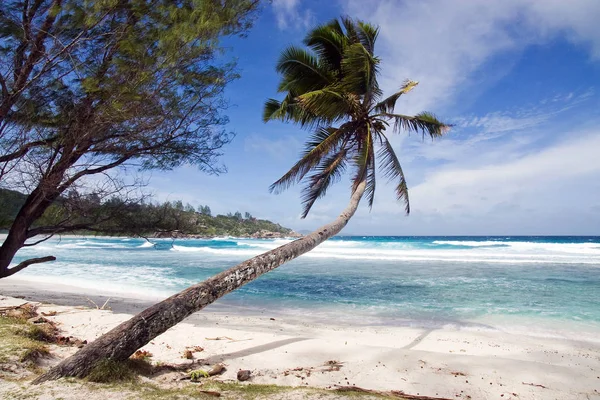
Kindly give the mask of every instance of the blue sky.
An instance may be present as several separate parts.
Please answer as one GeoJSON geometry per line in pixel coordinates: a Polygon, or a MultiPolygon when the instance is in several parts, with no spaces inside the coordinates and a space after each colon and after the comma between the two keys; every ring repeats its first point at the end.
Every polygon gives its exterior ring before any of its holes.
{"type": "Polygon", "coordinates": [[[238,136],[225,148],[222,160],[229,172],[219,176],[207,176],[190,167],[153,174],[149,186],[159,199],[180,199],[193,205],[209,204],[214,213],[245,211],[299,230],[315,228],[331,220],[344,208],[349,197],[349,179],[342,180],[325,197],[317,202],[306,219],[300,219],[300,187],[279,195],[270,194],[267,187],[290,168],[296,160],[309,133],[292,124],[261,123],[262,105],[268,97],[275,97],[278,78],[273,67],[281,51],[290,44],[298,44],[310,26],[346,14],[381,26],[376,51],[383,61],[380,84],[390,94],[407,78],[420,81],[419,86],[399,102],[396,110],[406,114],[427,110],[456,125],[445,138],[433,142],[416,135],[397,135],[393,142],[407,175],[413,212],[405,217],[402,205],[396,202],[391,185],[380,179],[372,211],[363,203],[344,233],[372,235],[433,235],[600,234],[600,24],[596,23],[600,10],[599,0],[431,0],[411,1],[389,0],[338,0],[330,1],[274,0],[266,5],[248,38],[227,41],[231,55],[238,58],[242,77],[230,86],[226,95],[232,105],[228,112],[231,128],[238,136]]]}

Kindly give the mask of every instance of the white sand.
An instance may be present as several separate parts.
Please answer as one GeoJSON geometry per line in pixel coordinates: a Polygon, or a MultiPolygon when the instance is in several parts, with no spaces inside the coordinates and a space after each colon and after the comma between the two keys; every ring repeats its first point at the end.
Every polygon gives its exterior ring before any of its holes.
{"type": "MultiPolygon", "coordinates": [[[[328,387],[336,385],[351,385],[380,390],[399,390],[412,394],[465,399],[600,399],[600,345],[596,342],[581,342],[562,339],[543,338],[486,331],[449,329],[426,330],[396,327],[359,327],[310,324],[310,315],[300,316],[292,322],[284,318],[231,315],[221,311],[201,311],[154,340],[144,348],[153,354],[153,362],[183,363],[182,353],[187,347],[200,346],[205,350],[195,354],[195,359],[203,359],[211,365],[222,361],[228,367],[222,379],[235,379],[238,369],[249,369],[254,374],[251,382],[303,386],[328,387]],[[326,364],[330,361],[339,362],[339,371],[326,364]]],[[[75,304],[86,305],[86,294],[70,289],[53,286],[40,289],[26,282],[8,279],[0,283],[0,306],[20,301],[6,296],[19,292],[30,298],[68,305],[43,305],[40,311],[58,311],[54,319],[65,333],[89,341],[106,332],[149,303],[149,299],[114,299],[109,303],[117,312],[75,307],[75,304]]],[[[101,304],[102,297],[93,301],[101,304]]]]}

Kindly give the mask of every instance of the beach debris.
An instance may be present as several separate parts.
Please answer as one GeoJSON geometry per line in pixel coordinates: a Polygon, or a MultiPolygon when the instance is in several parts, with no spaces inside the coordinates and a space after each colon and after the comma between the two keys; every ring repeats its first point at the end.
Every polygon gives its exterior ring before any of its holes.
{"type": "Polygon", "coordinates": [[[44,316],[48,317],[49,316],[55,316],[57,315],[57,311],[48,311],[50,312],[45,313],[47,312],[41,312],[41,315],[44,316]]]}
{"type": "Polygon", "coordinates": [[[314,373],[320,372],[322,375],[326,372],[340,371],[341,367],[343,366],[343,362],[341,362],[334,360],[330,360],[318,366],[304,367],[298,367],[291,369],[287,369],[283,371],[283,375],[286,376],[292,375],[303,380],[309,377],[314,373]]]}
{"type": "Polygon", "coordinates": [[[229,343],[236,342],[252,340],[252,338],[242,339],[235,339],[225,336],[218,336],[220,337],[209,338],[207,337],[204,339],[209,340],[218,340],[216,341],[223,340],[229,340],[229,343]]]}
{"type": "Polygon", "coordinates": [[[58,336],[56,339],[56,344],[60,345],[69,346],[75,346],[79,348],[83,347],[86,343],[87,345],[87,340],[81,340],[72,336],[58,336]]]}
{"type": "Polygon", "coordinates": [[[523,385],[534,386],[534,387],[538,387],[546,389],[547,387],[543,385],[531,383],[522,382],[523,385]]]}
{"type": "Polygon", "coordinates": [[[30,303],[25,303],[20,305],[14,306],[0,307],[0,315],[13,318],[28,320],[37,316],[37,305],[30,303]]]}
{"type": "Polygon", "coordinates": [[[154,373],[163,373],[176,372],[181,373],[185,372],[185,375],[177,375],[174,380],[191,380],[189,373],[190,367],[197,365],[203,365],[202,360],[194,360],[190,363],[186,362],[187,363],[173,364],[157,363],[154,367],[154,373]]]}
{"type": "Polygon", "coordinates": [[[199,370],[195,370],[190,372],[189,375],[189,380],[190,378],[192,382],[200,380],[200,378],[208,378],[209,376],[208,372],[204,370],[200,369],[199,370]]]}
{"type": "Polygon", "coordinates": [[[152,353],[146,350],[138,350],[129,358],[136,360],[147,360],[147,359],[152,357],[153,355],[152,353]]]}
{"type": "Polygon", "coordinates": [[[219,375],[226,371],[226,369],[224,365],[222,364],[218,364],[214,366],[208,373],[209,376],[219,375]]]}
{"type": "Polygon", "coordinates": [[[188,359],[193,359],[193,354],[195,353],[204,351],[204,348],[200,346],[188,346],[184,351],[182,357],[188,359]]]}
{"type": "Polygon", "coordinates": [[[213,368],[208,371],[202,370],[202,369],[191,371],[189,374],[189,379],[191,379],[191,381],[197,381],[201,379],[199,378],[207,378],[212,376],[219,375],[226,371],[225,365],[221,364],[216,364],[213,368]]]}
{"type": "Polygon", "coordinates": [[[329,360],[324,363],[324,367],[325,365],[327,367],[326,371],[328,372],[339,371],[343,365],[343,363],[339,361],[335,360],[329,360]]]}
{"type": "Polygon", "coordinates": [[[220,397],[221,395],[221,393],[215,391],[203,390],[199,390],[200,393],[208,395],[214,397],[220,397]]]}
{"type": "Polygon", "coordinates": [[[47,319],[42,316],[35,316],[33,317],[28,319],[28,323],[29,322],[33,324],[43,324],[47,323],[49,324],[53,324],[53,322],[47,319]]]}
{"type": "Polygon", "coordinates": [[[449,373],[455,376],[455,377],[462,376],[466,376],[466,374],[462,372],[456,371],[451,372],[449,373]]]}
{"type": "Polygon", "coordinates": [[[251,377],[251,371],[249,370],[239,370],[237,374],[237,377],[238,381],[246,381],[250,379],[251,377]]]}

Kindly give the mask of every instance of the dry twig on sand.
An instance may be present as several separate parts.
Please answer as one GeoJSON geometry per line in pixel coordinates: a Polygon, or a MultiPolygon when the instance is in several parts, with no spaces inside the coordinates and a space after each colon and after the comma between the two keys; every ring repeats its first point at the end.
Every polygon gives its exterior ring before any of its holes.
{"type": "Polygon", "coordinates": [[[544,389],[547,388],[546,386],[538,384],[522,382],[523,385],[525,385],[537,387],[544,388],[544,389]]]}
{"type": "Polygon", "coordinates": [[[102,306],[98,306],[94,301],[89,298],[85,298],[97,308],[95,309],[102,310],[110,310],[109,306],[108,308],[107,306],[111,298],[109,298],[104,302],[102,306]]]}

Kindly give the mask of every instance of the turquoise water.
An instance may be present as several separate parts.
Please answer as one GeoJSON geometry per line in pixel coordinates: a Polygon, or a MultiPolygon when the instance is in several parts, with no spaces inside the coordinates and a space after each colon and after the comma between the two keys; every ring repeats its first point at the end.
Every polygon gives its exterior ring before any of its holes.
{"type": "MultiPolygon", "coordinates": [[[[264,312],[347,323],[377,325],[405,325],[427,327],[453,326],[511,330],[544,334],[570,333],[600,338],[600,294],[600,237],[336,237],[304,256],[287,264],[220,300],[221,306],[235,306],[248,312],[264,312]]],[[[19,279],[40,280],[108,291],[157,296],[167,296],[250,257],[289,241],[288,239],[262,240],[223,238],[208,240],[156,240],[154,246],[141,239],[65,238],[46,242],[36,247],[22,250],[15,261],[34,256],[55,255],[58,260],[53,263],[35,265],[18,274],[19,279]]]]}

